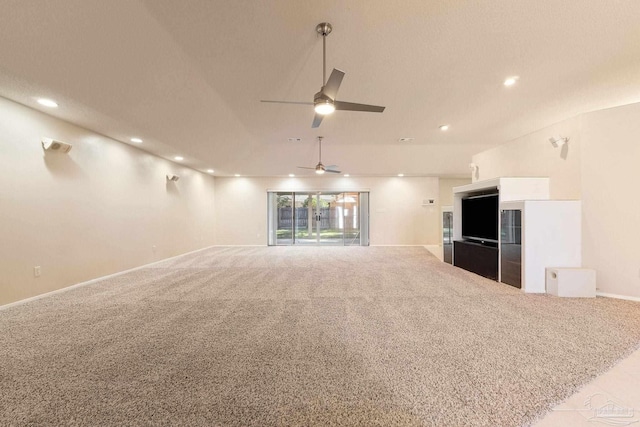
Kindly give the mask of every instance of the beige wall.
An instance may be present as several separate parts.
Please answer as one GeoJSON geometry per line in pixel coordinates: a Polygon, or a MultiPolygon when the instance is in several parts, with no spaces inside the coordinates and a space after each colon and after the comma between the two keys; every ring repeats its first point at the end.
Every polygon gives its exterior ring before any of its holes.
{"type": "Polygon", "coordinates": [[[311,190],[370,191],[370,244],[375,245],[439,245],[440,216],[438,178],[418,177],[334,177],[330,176],[314,177],[290,178],[216,178],[216,243],[223,245],[264,245],[267,241],[267,190],[286,191],[300,191],[311,190]],[[422,206],[423,199],[435,199],[434,205],[422,206]]]}
{"type": "Polygon", "coordinates": [[[640,239],[640,199],[638,195],[640,148],[640,103],[584,114],[473,156],[473,162],[479,165],[479,176],[475,178],[482,180],[502,176],[550,176],[551,194],[552,199],[581,199],[583,203],[582,232],[582,258],[584,267],[596,269],[597,275],[598,292],[631,297],[640,297],[640,251],[637,246],[640,239]],[[570,141],[563,150],[553,148],[548,141],[549,137],[558,134],[570,137],[570,141]]]}
{"type": "Polygon", "coordinates": [[[1,173],[0,198],[0,304],[19,300],[214,244],[214,181],[212,177],[154,156],[10,101],[0,98],[0,169],[1,173]],[[67,154],[44,152],[40,143],[41,137],[51,137],[72,143],[74,148],[67,154]],[[177,173],[182,178],[176,183],[167,183],[165,177],[168,172],[177,173]],[[34,278],[33,266],[41,266],[42,277],[34,278]]]}
{"type": "Polygon", "coordinates": [[[549,177],[551,198],[556,199],[580,199],[581,193],[580,161],[581,155],[581,117],[579,116],[556,124],[516,139],[505,144],[477,154],[472,157],[472,162],[478,165],[478,171],[473,176],[473,182],[502,177],[549,177]],[[570,141],[561,148],[554,148],[548,139],[555,135],[570,136],[570,141]]]}

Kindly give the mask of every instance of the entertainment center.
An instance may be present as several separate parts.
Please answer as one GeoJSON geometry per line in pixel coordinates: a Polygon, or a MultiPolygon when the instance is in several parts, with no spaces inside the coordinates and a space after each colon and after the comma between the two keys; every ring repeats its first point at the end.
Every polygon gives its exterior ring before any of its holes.
{"type": "Polygon", "coordinates": [[[581,267],[581,201],[549,200],[549,178],[537,178],[505,177],[470,184],[454,188],[453,227],[453,265],[486,277],[521,289],[530,293],[545,293],[545,267],[581,267]]]}

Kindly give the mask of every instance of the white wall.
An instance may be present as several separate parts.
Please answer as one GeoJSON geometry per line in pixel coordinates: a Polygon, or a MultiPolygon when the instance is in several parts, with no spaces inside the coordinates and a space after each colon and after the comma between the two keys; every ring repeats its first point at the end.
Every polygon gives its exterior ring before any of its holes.
{"type": "Polygon", "coordinates": [[[473,156],[473,162],[479,165],[479,176],[475,178],[481,180],[503,176],[550,176],[551,199],[582,199],[582,258],[584,267],[596,269],[598,292],[640,298],[640,251],[637,246],[640,239],[640,199],[638,195],[640,148],[640,104],[633,104],[584,114],[533,133],[498,147],[473,156]],[[570,141],[563,150],[553,148],[548,141],[549,137],[559,134],[570,137],[570,141]]]}
{"type": "Polygon", "coordinates": [[[582,182],[583,190],[583,264],[587,267],[595,268],[597,272],[597,286],[599,291],[609,293],[636,297],[640,296],[640,103],[589,113],[583,116],[582,182]]]}
{"type": "Polygon", "coordinates": [[[472,162],[478,165],[478,172],[472,175],[473,182],[502,177],[550,177],[550,191],[552,199],[580,199],[581,193],[580,161],[581,157],[581,117],[578,116],[542,129],[486,151],[477,154],[472,157],[472,162]],[[570,136],[570,141],[561,148],[554,148],[548,139],[555,135],[570,136]]]}
{"type": "Polygon", "coordinates": [[[216,194],[216,244],[225,245],[263,245],[267,243],[267,190],[286,191],[332,190],[337,191],[370,191],[370,245],[436,245],[440,243],[440,215],[438,178],[422,177],[336,177],[328,176],[316,177],[312,176],[289,178],[216,178],[215,186],[216,194]],[[430,199],[437,201],[431,206],[422,206],[423,199],[430,199]]]}
{"type": "Polygon", "coordinates": [[[471,183],[471,178],[440,178],[439,181],[440,206],[453,206],[453,188],[456,187],[466,185],[471,183]]]}
{"type": "Polygon", "coordinates": [[[0,98],[0,240],[0,304],[8,303],[210,245],[214,244],[214,178],[149,154],[7,100],[0,98]],[[44,152],[40,143],[41,137],[51,137],[72,143],[74,148],[67,154],[44,152]],[[165,177],[170,171],[181,176],[177,183],[167,183],[165,177]],[[33,266],[41,266],[42,277],[34,278],[33,266]]]}

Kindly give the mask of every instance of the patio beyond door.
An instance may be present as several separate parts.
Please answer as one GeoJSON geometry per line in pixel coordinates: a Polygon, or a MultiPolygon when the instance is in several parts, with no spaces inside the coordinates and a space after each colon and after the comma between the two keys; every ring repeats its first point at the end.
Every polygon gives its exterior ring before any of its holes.
{"type": "Polygon", "coordinates": [[[361,192],[269,192],[269,245],[368,245],[368,193],[361,192]],[[366,236],[362,233],[366,230],[366,236]],[[363,227],[364,221],[367,225],[363,227]]]}

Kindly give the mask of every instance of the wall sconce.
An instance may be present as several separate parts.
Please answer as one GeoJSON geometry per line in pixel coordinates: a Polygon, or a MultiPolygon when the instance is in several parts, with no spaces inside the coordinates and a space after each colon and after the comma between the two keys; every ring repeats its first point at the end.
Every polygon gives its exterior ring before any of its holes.
{"type": "Polygon", "coordinates": [[[555,136],[551,136],[553,137],[549,138],[549,141],[555,149],[561,147],[569,141],[569,137],[555,136]]]}
{"type": "Polygon", "coordinates": [[[49,151],[57,151],[67,153],[71,150],[72,146],[71,144],[49,138],[44,137],[41,139],[41,143],[44,150],[49,151]]]}
{"type": "Polygon", "coordinates": [[[176,182],[181,178],[177,175],[166,175],[167,180],[175,182],[176,182]]]}

